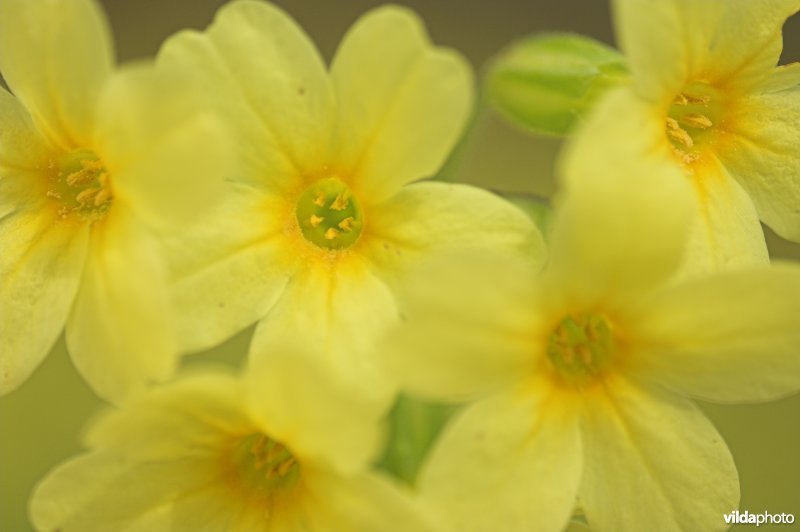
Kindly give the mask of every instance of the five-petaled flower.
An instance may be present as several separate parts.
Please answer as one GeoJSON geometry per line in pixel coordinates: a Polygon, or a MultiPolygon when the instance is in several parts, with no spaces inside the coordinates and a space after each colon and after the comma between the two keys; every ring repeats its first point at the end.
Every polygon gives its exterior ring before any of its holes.
{"type": "MultiPolygon", "coordinates": [[[[443,432],[420,476],[420,492],[445,511],[458,531],[499,531],[562,531],[578,502],[592,530],[717,530],[726,527],[721,516],[738,505],[739,487],[735,465],[721,436],[688,397],[724,402],[766,401],[800,391],[800,267],[793,265],[762,266],[693,280],[675,281],[693,212],[691,190],[679,171],[656,162],[642,167],[636,158],[609,164],[601,160],[593,171],[606,173],[603,179],[584,180],[561,199],[550,240],[550,261],[540,276],[513,261],[463,256],[423,269],[405,323],[385,346],[395,372],[411,391],[438,399],[476,399],[443,432]]],[[[564,169],[569,173],[584,168],[583,153],[575,151],[564,169]]]]}
{"type": "Polygon", "coordinates": [[[157,388],[94,422],[87,435],[88,452],[61,465],[40,483],[32,497],[31,516],[37,529],[84,532],[118,530],[325,532],[349,530],[363,532],[431,532],[437,530],[421,504],[380,474],[366,471],[382,442],[379,420],[382,413],[354,390],[337,385],[319,359],[310,359],[305,351],[285,347],[240,379],[220,371],[195,374],[157,388]]]}
{"type": "Polygon", "coordinates": [[[519,210],[490,193],[465,185],[413,181],[435,173],[462,131],[470,109],[472,91],[469,67],[457,53],[431,47],[418,19],[404,8],[386,7],[369,12],[357,22],[340,45],[329,73],[310,41],[283,11],[267,3],[245,0],[224,6],[206,33],[184,32],[168,40],[160,53],[160,62],[193,75],[232,121],[245,169],[230,176],[229,200],[221,212],[191,236],[173,239],[165,246],[171,256],[185,348],[193,350],[209,347],[259,319],[250,352],[265,353],[265,342],[284,334],[308,336],[367,392],[391,398],[392,380],[375,362],[370,347],[383,328],[399,318],[398,301],[406,268],[431,250],[459,246],[480,247],[488,252],[516,247],[542,252],[542,239],[533,225],[519,210]]]}
{"type": "Polygon", "coordinates": [[[198,106],[177,77],[147,65],[113,71],[113,53],[104,17],[92,0],[0,0],[0,69],[14,96],[0,88],[0,332],[0,394],[17,388],[44,358],[66,325],[66,342],[76,366],[94,389],[105,398],[117,399],[139,389],[148,380],[164,378],[172,371],[178,353],[164,271],[151,232],[175,230],[213,198],[216,182],[225,166],[226,140],[219,124],[198,106]]]}
{"type": "Polygon", "coordinates": [[[800,62],[776,67],[782,50],[782,26],[788,17],[800,9],[799,0],[754,1],[748,0],[615,0],[614,7],[617,35],[631,67],[631,85],[610,93],[584,132],[584,145],[592,151],[622,150],[630,157],[655,158],[680,167],[695,187],[698,214],[691,232],[685,272],[691,274],[742,267],[769,261],[759,218],[781,236],[800,243],[800,92],[800,62]]]}

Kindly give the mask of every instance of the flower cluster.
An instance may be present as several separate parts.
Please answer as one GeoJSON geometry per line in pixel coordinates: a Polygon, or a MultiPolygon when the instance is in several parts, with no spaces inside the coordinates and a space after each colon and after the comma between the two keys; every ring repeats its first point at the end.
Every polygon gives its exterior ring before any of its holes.
{"type": "Polygon", "coordinates": [[[289,14],[263,0],[235,0],[222,7],[205,31],[183,30],[168,39],[153,60],[116,67],[107,24],[94,0],[0,0],[0,68],[10,91],[0,88],[0,394],[10,394],[24,383],[64,332],[72,362],[94,391],[112,405],[89,424],[84,440],[87,452],[54,468],[30,497],[30,521],[41,531],[505,532],[722,530],[740,500],[735,462],[723,439],[691,399],[726,403],[774,400],[800,391],[800,265],[770,262],[759,219],[785,238],[800,243],[800,64],[778,66],[783,21],[800,9],[800,1],[618,0],[612,3],[622,53],[580,37],[550,35],[499,56],[487,74],[488,101],[530,130],[566,136],[552,208],[466,185],[434,179],[468,126],[475,99],[471,67],[459,53],[432,44],[420,19],[405,7],[383,6],[364,14],[346,34],[329,66],[289,14]],[[250,326],[255,329],[242,368],[181,369],[182,357],[218,345],[250,326]]]}

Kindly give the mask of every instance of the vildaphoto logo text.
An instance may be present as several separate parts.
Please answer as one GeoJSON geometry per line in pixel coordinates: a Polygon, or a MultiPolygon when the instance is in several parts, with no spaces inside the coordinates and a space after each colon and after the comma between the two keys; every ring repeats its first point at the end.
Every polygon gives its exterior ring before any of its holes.
{"type": "Polygon", "coordinates": [[[726,524],[754,524],[759,527],[762,524],[791,524],[795,522],[795,516],[790,513],[769,514],[769,512],[755,513],[751,513],[748,511],[741,512],[737,510],[723,516],[726,524]]]}

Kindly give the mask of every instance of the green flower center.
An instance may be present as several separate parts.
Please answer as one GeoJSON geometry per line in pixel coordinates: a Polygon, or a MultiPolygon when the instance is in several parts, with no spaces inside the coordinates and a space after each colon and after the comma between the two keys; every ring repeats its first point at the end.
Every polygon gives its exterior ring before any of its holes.
{"type": "Polygon", "coordinates": [[[363,214],[358,203],[347,186],[337,178],[326,178],[315,182],[303,191],[297,201],[296,213],[297,221],[304,237],[310,242],[321,248],[332,250],[347,248],[355,244],[361,233],[363,226],[363,214]]]}
{"type": "Polygon", "coordinates": [[[233,448],[232,457],[235,470],[241,483],[246,487],[255,492],[270,497],[280,491],[284,491],[297,483],[300,475],[301,469],[299,464],[289,450],[281,444],[260,433],[254,433],[238,439],[233,448]]]}
{"type": "Polygon", "coordinates": [[[547,356],[561,378],[567,383],[578,386],[584,385],[597,377],[609,366],[616,347],[614,335],[609,320],[601,314],[590,313],[566,316],[555,328],[549,336],[547,348],[547,356]]]}
{"type": "Polygon", "coordinates": [[[108,173],[97,155],[92,150],[78,149],[60,156],[53,164],[56,171],[53,178],[53,183],[45,195],[59,202],[58,214],[60,218],[65,219],[75,216],[85,222],[93,223],[105,217],[110,209],[113,201],[113,197],[108,173]]]}
{"type": "Polygon", "coordinates": [[[689,165],[700,158],[700,148],[708,143],[720,121],[722,112],[719,94],[717,90],[705,83],[699,82],[689,83],[677,96],[669,109],[666,121],[666,133],[674,152],[681,162],[689,165]]]}

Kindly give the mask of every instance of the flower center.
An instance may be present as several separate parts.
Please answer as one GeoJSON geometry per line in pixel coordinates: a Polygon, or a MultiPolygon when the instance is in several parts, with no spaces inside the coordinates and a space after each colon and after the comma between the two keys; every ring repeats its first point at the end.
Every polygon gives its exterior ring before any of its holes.
{"type": "Polygon", "coordinates": [[[288,449],[281,444],[260,433],[253,433],[238,439],[234,444],[232,451],[232,460],[238,479],[246,488],[271,500],[276,493],[285,491],[295,485],[299,478],[301,470],[300,465],[288,449]]]}
{"type": "Polygon", "coordinates": [[[85,222],[93,223],[105,217],[112,205],[113,197],[108,173],[97,155],[92,151],[81,149],[77,149],[61,156],[53,163],[56,170],[52,185],[45,195],[59,202],[58,214],[60,218],[65,219],[74,216],[85,222]]]}
{"type": "Polygon", "coordinates": [[[721,108],[719,94],[714,88],[705,83],[695,82],[687,85],[675,98],[668,112],[666,119],[666,134],[671,144],[673,151],[680,161],[688,165],[700,158],[703,145],[708,145],[715,129],[721,119],[721,108]]]}
{"type": "Polygon", "coordinates": [[[547,356],[560,377],[567,383],[577,386],[583,385],[591,381],[599,375],[608,367],[616,347],[613,332],[609,320],[601,314],[590,313],[566,316],[555,328],[548,339],[547,356]]]}
{"type": "Polygon", "coordinates": [[[363,226],[363,213],[349,188],[341,180],[334,178],[326,178],[315,182],[303,191],[297,201],[296,213],[297,221],[304,237],[310,242],[321,248],[336,250],[350,247],[355,244],[361,233],[363,226]]]}

